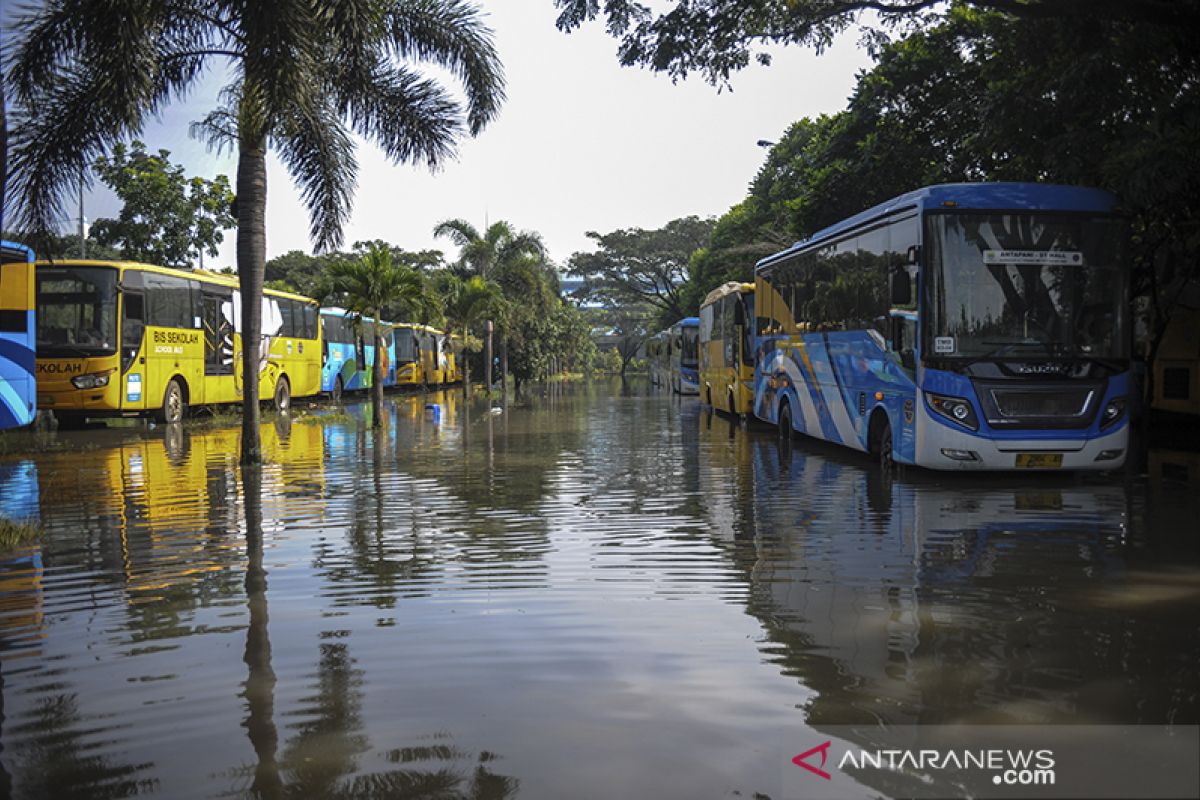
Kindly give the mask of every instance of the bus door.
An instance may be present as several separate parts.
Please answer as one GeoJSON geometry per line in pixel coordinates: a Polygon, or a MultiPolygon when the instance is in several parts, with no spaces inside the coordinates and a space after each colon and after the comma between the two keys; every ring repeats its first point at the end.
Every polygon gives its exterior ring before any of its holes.
{"type": "Polygon", "coordinates": [[[202,289],[202,306],[201,310],[204,339],[205,402],[230,402],[238,400],[233,378],[235,368],[232,290],[204,285],[202,289]]]}
{"type": "Polygon", "coordinates": [[[122,281],[121,302],[122,306],[120,340],[120,373],[121,377],[120,406],[121,410],[140,410],[146,408],[146,355],[143,349],[145,326],[145,298],[141,272],[125,271],[122,281]]]}

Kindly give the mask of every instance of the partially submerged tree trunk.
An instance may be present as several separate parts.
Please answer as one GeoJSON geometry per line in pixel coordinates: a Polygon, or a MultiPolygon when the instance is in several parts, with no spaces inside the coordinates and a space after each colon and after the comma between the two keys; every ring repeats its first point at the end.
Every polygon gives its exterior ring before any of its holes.
{"type": "Polygon", "coordinates": [[[485,390],[490,392],[493,384],[493,321],[487,320],[485,324],[485,346],[484,350],[485,390]]]}
{"type": "Polygon", "coordinates": [[[241,464],[256,464],[261,462],[259,391],[263,288],[265,269],[265,217],[267,182],[266,169],[266,136],[244,137],[240,140],[237,179],[237,263],[241,296],[241,328],[243,379],[243,406],[241,464]]]}
{"type": "Polygon", "coordinates": [[[372,427],[377,428],[381,427],[383,408],[383,360],[385,344],[380,332],[379,311],[375,310],[373,314],[372,330],[375,346],[375,354],[372,369],[372,427]]]}

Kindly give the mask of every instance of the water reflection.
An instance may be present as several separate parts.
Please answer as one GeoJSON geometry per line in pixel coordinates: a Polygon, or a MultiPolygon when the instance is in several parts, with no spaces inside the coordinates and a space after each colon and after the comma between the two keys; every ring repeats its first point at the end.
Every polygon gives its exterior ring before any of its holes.
{"type": "Polygon", "coordinates": [[[388,399],[383,427],[372,431],[365,406],[264,422],[264,466],[243,471],[237,463],[238,429],[214,426],[81,432],[19,459],[0,460],[0,476],[47,529],[44,541],[0,561],[0,786],[13,796],[474,797],[778,795],[778,778],[796,743],[829,725],[955,722],[1196,722],[1200,640],[1196,542],[1200,465],[1179,454],[1152,454],[1150,479],[957,479],[917,474],[890,481],[845,452],[802,443],[781,450],[772,434],[748,429],[633,383],[528,386],[519,402],[497,409],[454,392],[388,399]]]}

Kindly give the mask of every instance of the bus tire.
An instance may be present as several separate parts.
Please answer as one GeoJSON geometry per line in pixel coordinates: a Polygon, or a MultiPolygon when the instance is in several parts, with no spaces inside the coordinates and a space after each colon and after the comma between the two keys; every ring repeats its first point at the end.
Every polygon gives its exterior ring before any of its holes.
{"type": "Polygon", "coordinates": [[[273,406],[276,411],[282,413],[286,413],[290,408],[291,404],[290,385],[286,376],[281,376],[276,383],[273,400],[273,406]]]}
{"type": "Polygon", "coordinates": [[[781,404],[778,416],[778,434],[781,441],[791,441],[793,434],[792,414],[789,402],[785,399],[781,404]]]}
{"type": "Polygon", "coordinates": [[[344,387],[343,381],[340,375],[335,377],[335,382],[330,394],[331,400],[335,403],[341,403],[343,397],[344,387]]]}
{"type": "Polygon", "coordinates": [[[168,382],[164,395],[161,407],[156,414],[157,421],[164,424],[175,424],[183,420],[186,410],[186,405],[182,388],[177,380],[173,378],[168,382]]]}
{"type": "Polygon", "coordinates": [[[733,420],[737,421],[740,415],[738,414],[735,403],[735,395],[732,389],[727,394],[727,398],[730,416],[733,420]]]}
{"type": "Polygon", "coordinates": [[[896,466],[894,459],[892,430],[889,421],[885,420],[880,428],[877,440],[876,455],[882,472],[889,475],[895,472],[896,466]]]}

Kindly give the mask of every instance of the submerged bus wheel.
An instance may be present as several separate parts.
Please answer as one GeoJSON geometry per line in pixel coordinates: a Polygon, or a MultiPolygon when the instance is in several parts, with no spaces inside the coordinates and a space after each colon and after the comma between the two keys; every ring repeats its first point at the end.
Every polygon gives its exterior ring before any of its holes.
{"type": "Polygon", "coordinates": [[[778,418],[778,433],[781,440],[790,442],[793,433],[792,416],[790,405],[786,400],[780,406],[778,418]]]}
{"type": "Polygon", "coordinates": [[[276,384],[273,401],[275,410],[279,412],[287,412],[290,408],[290,386],[287,377],[280,377],[276,384]]]}
{"type": "Polygon", "coordinates": [[[881,470],[886,473],[894,472],[895,466],[893,447],[893,437],[890,422],[885,419],[879,429],[876,447],[876,454],[881,470]]]}
{"type": "Polygon", "coordinates": [[[182,389],[177,379],[172,379],[168,382],[163,399],[162,406],[157,415],[159,421],[166,424],[172,424],[180,422],[183,418],[185,411],[185,403],[182,389]]]}

